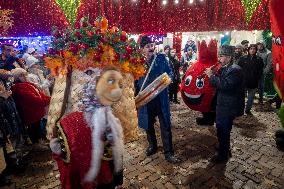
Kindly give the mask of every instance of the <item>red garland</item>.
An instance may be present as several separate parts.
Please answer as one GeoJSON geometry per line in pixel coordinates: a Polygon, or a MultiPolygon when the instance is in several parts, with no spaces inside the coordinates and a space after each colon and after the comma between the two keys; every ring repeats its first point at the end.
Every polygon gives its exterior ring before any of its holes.
{"type": "MultiPolygon", "coordinates": [[[[168,1],[167,5],[162,5],[161,1],[156,1],[140,0],[136,2],[132,1],[116,0],[117,1],[109,0],[81,0],[81,5],[78,10],[77,21],[77,26],[82,17],[86,15],[90,15],[90,22],[94,21],[97,16],[102,15],[108,18],[110,26],[114,25],[118,25],[125,31],[131,33],[136,33],[151,32],[156,33],[177,32],[200,31],[211,31],[216,30],[220,31],[233,30],[244,30],[265,29],[270,28],[268,8],[268,0],[264,0],[258,8],[252,19],[251,23],[247,26],[244,21],[245,19],[244,9],[241,4],[240,0],[212,0],[196,1],[192,4],[189,4],[188,1],[179,1],[179,4],[174,4],[174,1],[168,1]]],[[[15,12],[14,17],[15,23],[9,34],[11,36],[26,36],[36,33],[44,35],[50,35],[52,25],[62,27],[66,27],[68,22],[61,9],[57,5],[54,0],[42,0],[32,1],[22,0],[14,1],[0,0],[1,9],[10,9],[15,12]]]]}

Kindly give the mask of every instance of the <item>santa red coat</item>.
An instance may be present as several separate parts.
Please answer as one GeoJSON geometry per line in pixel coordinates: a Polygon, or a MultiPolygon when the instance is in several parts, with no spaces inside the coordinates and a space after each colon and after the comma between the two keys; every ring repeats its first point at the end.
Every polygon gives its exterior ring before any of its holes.
{"type": "Polygon", "coordinates": [[[50,99],[50,97],[45,95],[44,93],[33,84],[28,82],[24,82],[20,83],[16,83],[12,88],[12,94],[16,104],[18,110],[23,122],[28,125],[36,122],[41,120],[41,119],[45,114],[45,107],[49,105],[50,99]]]}
{"type": "Polygon", "coordinates": [[[61,145],[66,153],[60,156],[53,154],[54,158],[57,162],[60,174],[60,179],[63,189],[76,189],[80,188],[85,189],[92,189],[98,186],[111,185],[113,184],[118,185],[122,184],[123,175],[114,175],[113,166],[113,161],[102,160],[100,170],[94,182],[90,183],[85,182],[84,179],[91,166],[91,158],[92,148],[91,133],[92,133],[91,129],[87,124],[84,118],[84,114],[81,112],[74,112],[66,116],[60,121],[60,125],[58,125],[58,134],[61,139],[61,145]]]}

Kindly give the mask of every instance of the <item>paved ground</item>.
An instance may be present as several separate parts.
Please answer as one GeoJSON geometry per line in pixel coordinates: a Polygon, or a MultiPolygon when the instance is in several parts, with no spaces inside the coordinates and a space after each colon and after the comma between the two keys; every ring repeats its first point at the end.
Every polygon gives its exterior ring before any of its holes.
{"type": "MultiPolygon", "coordinates": [[[[279,151],[275,146],[274,137],[274,131],[278,129],[280,125],[277,115],[274,111],[266,112],[259,111],[257,105],[253,112],[253,116],[244,116],[235,121],[231,141],[233,156],[226,165],[211,165],[208,160],[214,155],[214,148],[217,143],[214,127],[207,128],[199,127],[195,124],[195,119],[200,113],[189,110],[182,102],[181,105],[172,105],[172,111],[173,137],[176,153],[183,161],[178,165],[173,165],[169,164],[165,161],[162,153],[161,142],[159,142],[159,153],[148,158],[144,155],[144,151],[147,145],[145,134],[142,132],[139,140],[126,145],[125,164],[125,187],[130,189],[143,188],[171,189],[178,188],[195,189],[204,188],[221,189],[232,188],[236,189],[240,188],[249,189],[259,188],[268,189],[284,189],[284,152],[279,151]]],[[[59,175],[57,168],[51,158],[50,152],[38,152],[31,154],[29,165],[24,174],[14,174],[11,176],[13,183],[10,187],[2,187],[6,189],[21,188],[60,188],[59,175]]]]}

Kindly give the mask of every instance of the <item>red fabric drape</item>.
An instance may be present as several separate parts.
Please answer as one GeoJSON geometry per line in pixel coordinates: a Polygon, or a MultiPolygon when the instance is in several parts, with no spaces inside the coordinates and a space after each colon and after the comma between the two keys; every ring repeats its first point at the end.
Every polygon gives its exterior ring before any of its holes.
{"type": "Polygon", "coordinates": [[[259,30],[263,29],[261,24],[257,24],[260,23],[270,23],[269,5],[269,0],[263,0],[254,13],[249,24],[248,29],[251,30],[259,30]]]}
{"type": "MultiPolygon", "coordinates": [[[[168,0],[166,5],[162,5],[162,1],[154,0],[140,0],[135,2],[128,0],[82,0],[78,9],[77,22],[84,16],[89,16],[92,22],[94,21],[97,16],[102,15],[106,16],[109,20],[110,26],[117,25],[127,32],[136,33],[152,32],[153,33],[196,31],[208,31],[217,30],[221,31],[232,30],[243,30],[266,29],[270,28],[268,8],[268,0],[264,0],[255,12],[249,25],[246,25],[245,20],[244,8],[243,8],[240,0],[212,0],[196,1],[192,4],[189,4],[188,0],[181,0],[176,5],[173,0],[168,0]]],[[[50,34],[51,26],[56,25],[66,28],[67,20],[62,11],[53,0],[20,0],[14,1],[0,0],[0,5],[2,9],[8,8],[15,11],[14,17],[15,24],[12,30],[11,29],[9,35],[26,35],[30,33],[50,34]]]]}
{"type": "Polygon", "coordinates": [[[99,4],[92,0],[82,0],[82,7],[101,7],[101,12],[97,15],[95,9],[92,9],[92,14],[86,9],[79,11],[80,16],[77,18],[79,19],[84,15],[90,15],[93,19],[98,15],[105,15],[110,21],[111,25],[115,24],[120,26],[125,30],[132,33],[144,33],[148,32],[157,33],[173,32],[192,31],[208,31],[217,30],[221,31],[232,30],[243,30],[266,29],[270,27],[269,21],[268,4],[268,0],[264,0],[258,8],[250,24],[246,26],[245,19],[245,13],[240,0],[204,0],[203,2],[197,1],[190,5],[186,0],[178,2],[180,3],[175,5],[174,1],[168,1],[167,5],[162,5],[161,1],[155,1],[141,0],[135,3],[128,0],[104,1],[99,4]]]}

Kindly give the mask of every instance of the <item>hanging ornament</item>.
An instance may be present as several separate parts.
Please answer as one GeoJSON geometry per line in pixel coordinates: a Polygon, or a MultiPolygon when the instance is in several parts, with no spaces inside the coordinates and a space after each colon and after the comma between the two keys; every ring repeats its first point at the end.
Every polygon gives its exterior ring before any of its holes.
{"type": "Polygon", "coordinates": [[[76,20],[77,15],[77,11],[80,5],[81,1],[79,0],[55,0],[55,1],[59,6],[62,10],[67,18],[71,24],[74,24],[76,20]]]}
{"type": "Polygon", "coordinates": [[[7,35],[8,30],[12,27],[14,23],[12,15],[14,12],[14,11],[7,9],[5,9],[1,10],[0,8],[0,36],[4,36],[7,35]]]}
{"type": "Polygon", "coordinates": [[[256,10],[257,8],[260,4],[262,0],[241,0],[242,4],[243,8],[244,6],[245,12],[246,23],[249,24],[253,15],[253,14],[256,10]]]}

